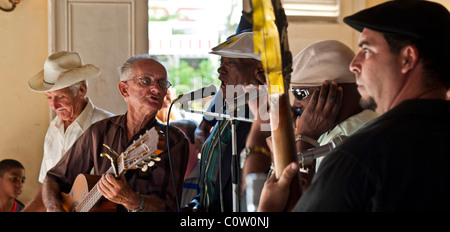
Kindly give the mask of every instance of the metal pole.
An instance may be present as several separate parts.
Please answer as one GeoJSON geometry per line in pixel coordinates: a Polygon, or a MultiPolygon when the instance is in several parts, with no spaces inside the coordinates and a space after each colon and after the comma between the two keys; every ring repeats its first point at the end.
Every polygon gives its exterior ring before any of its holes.
{"type": "Polygon", "coordinates": [[[240,199],[239,172],[239,158],[237,154],[236,127],[236,120],[231,120],[232,143],[232,159],[231,168],[232,186],[233,212],[240,212],[240,199]]]}

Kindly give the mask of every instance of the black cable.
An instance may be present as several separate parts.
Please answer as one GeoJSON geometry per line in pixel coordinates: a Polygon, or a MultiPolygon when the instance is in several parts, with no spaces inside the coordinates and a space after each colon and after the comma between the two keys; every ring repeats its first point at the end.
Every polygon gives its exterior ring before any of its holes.
{"type": "Polygon", "coordinates": [[[174,103],[175,102],[172,102],[169,108],[167,119],[166,134],[166,141],[167,145],[169,162],[169,166],[172,178],[173,185],[174,189],[176,202],[177,206],[177,211],[180,212],[180,203],[179,205],[177,190],[175,180],[172,163],[171,152],[169,140],[169,126],[171,109],[174,103]]]}
{"type": "Polygon", "coordinates": [[[219,185],[219,196],[220,200],[221,212],[224,212],[224,207],[223,194],[222,175],[222,159],[223,155],[221,143],[222,142],[221,135],[221,129],[220,124],[221,126],[221,120],[219,116],[218,127],[218,136],[219,142],[218,140],[219,146],[219,185]]]}

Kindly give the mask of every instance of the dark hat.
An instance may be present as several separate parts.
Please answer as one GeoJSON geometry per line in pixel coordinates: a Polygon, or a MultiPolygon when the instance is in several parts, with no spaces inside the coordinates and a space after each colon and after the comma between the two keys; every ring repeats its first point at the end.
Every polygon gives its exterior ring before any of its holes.
{"type": "Polygon", "coordinates": [[[236,30],[236,34],[239,34],[244,32],[248,32],[252,31],[253,27],[252,23],[251,23],[246,19],[244,15],[242,15],[238,26],[236,30]]]}
{"type": "Polygon", "coordinates": [[[353,15],[344,18],[344,22],[362,33],[363,28],[367,28],[384,33],[389,33],[402,35],[428,41],[439,46],[441,42],[447,44],[450,40],[450,13],[445,7],[437,3],[419,0],[397,0],[393,1],[389,1],[361,11],[353,15]]]}

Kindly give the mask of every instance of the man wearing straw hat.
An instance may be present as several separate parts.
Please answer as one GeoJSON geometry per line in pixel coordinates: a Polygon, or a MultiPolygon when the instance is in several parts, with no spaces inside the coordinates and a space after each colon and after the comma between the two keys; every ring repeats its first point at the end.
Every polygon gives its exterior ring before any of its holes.
{"type": "MultiPolygon", "coordinates": [[[[44,69],[29,80],[28,85],[31,90],[39,93],[43,93],[47,98],[49,106],[54,110],[56,116],[50,124],[45,137],[44,152],[39,178],[39,182],[43,183],[47,171],[55,165],[72,145],[84,132],[91,124],[108,117],[114,116],[114,114],[95,106],[87,96],[87,80],[96,77],[101,73],[100,69],[91,64],[84,64],[79,54],[75,52],[60,51],[53,54],[48,57],[44,64],[44,69]]],[[[44,206],[42,202],[41,189],[26,207],[24,211],[41,211],[45,210],[44,206]]]]}
{"type": "MultiPolygon", "coordinates": [[[[181,130],[175,127],[162,124],[156,121],[156,114],[161,108],[168,88],[172,85],[168,80],[168,73],[163,64],[154,57],[146,54],[131,57],[119,68],[120,78],[118,89],[127,104],[127,113],[99,121],[90,126],[86,132],[81,136],[54,167],[48,171],[42,189],[43,200],[47,211],[63,211],[63,202],[61,198],[61,192],[68,193],[73,186],[75,180],[79,174],[87,174],[102,175],[95,187],[102,196],[117,205],[117,211],[139,212],[144,211],[178,211],[182,192],[182,186],[189,156],[189,145],[187,139],[181,130]],[[111,168],[111,161],[107,158],[99,156],[103,153],[112,153],[121,154],[142,137],[153,128],[162,131],[165,135],[149,138],[154,141],[163,140],[164,144],[163,149],[159,155],[160,159],[150,165],[138,170],[134,169],[135,165],[125,166],[125,161],[122,172],[118,167],[117,178],[109,172],[111,168]]],[[[74,210],[79,212],[91,211],[92,207],[84,207],[74,210]]],[[[140,149],[147,150],[145,142],[140,149]]]]}

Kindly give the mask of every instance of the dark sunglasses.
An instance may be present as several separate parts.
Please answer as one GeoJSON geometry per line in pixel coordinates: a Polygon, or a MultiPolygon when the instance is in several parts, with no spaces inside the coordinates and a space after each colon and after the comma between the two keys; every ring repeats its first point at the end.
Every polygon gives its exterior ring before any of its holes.
{"type": "Polygon", "coordinates": [[[291,90],[293,94],[296,98],[297,99],[301,101],[302,100],[306,98],[311,94],[314,92],[314,88],[304,89],[295,88],[291,88],[291,90]]]}
{"type": "MultiPolygon", "coordinates": [[[[155,84],[154,78],[150,76],[144,76],[140,78],[123,81],[124,82],[126,83],[132,81],[137,81],[143,86],[150,86],[155,84]]],[[[172,85],[170,81],[163,79],[159,79],[155,82],[157,82],[159,86],[163,89],[167,89],[172,85]]]]}

